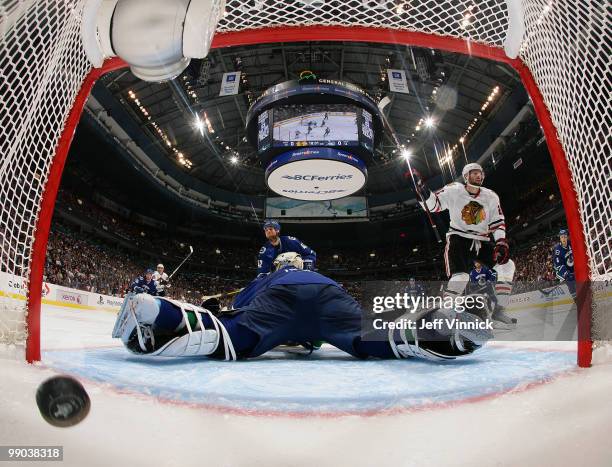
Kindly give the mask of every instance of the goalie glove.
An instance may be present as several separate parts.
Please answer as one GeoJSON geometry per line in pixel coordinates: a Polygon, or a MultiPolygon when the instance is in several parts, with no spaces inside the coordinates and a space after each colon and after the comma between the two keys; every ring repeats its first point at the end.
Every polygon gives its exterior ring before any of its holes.
{"type": "Polygon", "coordinates": [[[221,310],[221,306],[220,302],[217,298],[213,297],[205,299],[200,306],[208,310],[216,316],[220,314],[221,310]]]}
{"type": "Polygon", "coordinates": [[[509,259],[509,246],[507,241],[505,238],[501,238],[496,241],[493,253],[493,261],[494,263],[502,265],[507,263],[509,259]]]}
{"type": "Polygon", "coordinates": [[[415,188],[417,192],[425,202],[431,195],[431,191],[424,182],[422,177],[420,173],[416,169],[412,169],[412,172],[406,172],[405,177],[407,178],[411,178],[414,180],[415,188]]]}

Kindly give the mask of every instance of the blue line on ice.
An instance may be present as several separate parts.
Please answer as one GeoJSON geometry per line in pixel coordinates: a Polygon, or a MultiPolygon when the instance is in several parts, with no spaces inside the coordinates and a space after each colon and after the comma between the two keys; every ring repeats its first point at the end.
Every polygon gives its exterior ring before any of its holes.
{"type": "Polygon", "coordinates": [[[85,350],[47,351],[43,357],[46,365],[56,370],[128,390],[156,397],[189,403],[205,404],[225,408],[252,411],[309,412],[361,412],[391,409],[408,409],[431,404],[453,402],[497,393],[541,381],[575,368],[575,355],[570,352],[548,352],[489,347],[468,358],[440,364],[414,360],[356,360],[335,349],[326,348],[309,357],[290,356],[276,350],[252,361],[226,362],[203,359],[168,359],[132,356],[123,348],[85,350]]]}

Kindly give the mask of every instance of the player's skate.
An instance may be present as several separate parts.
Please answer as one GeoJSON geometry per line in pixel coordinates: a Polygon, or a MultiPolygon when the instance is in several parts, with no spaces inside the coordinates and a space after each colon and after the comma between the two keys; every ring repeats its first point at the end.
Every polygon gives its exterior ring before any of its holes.
{"type": "Polygon", "coordinates": [[[227,360],[235,360],[236,356],[231,340],[222,323],[208,310],[189,304],[144,294],[126,296],[113,330],[112,337],[121,339],[127,349],[134,353],[168,357],[191,356],[206,356],[211,355],[223,357],[227,360]],[[208,317],[207,321],[211,324],[207,330],[204,324],[203,316],[208,317]],[[175,322],[172,326],[168,327],[168,322],[175,322]]]}
{"type": "Polygon", "coordinates": [[[512,318],[507,314],[505,312],[503,307],[497,305],[491,316],[491,320],[493,321],[493,329],[512,330],[516,328],[517,322],[517,318],[512,318]]]}

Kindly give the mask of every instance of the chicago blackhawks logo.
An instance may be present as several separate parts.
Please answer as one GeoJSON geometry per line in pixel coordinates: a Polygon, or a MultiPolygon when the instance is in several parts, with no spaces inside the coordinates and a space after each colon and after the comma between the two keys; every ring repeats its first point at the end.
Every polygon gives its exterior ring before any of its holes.
{"type": "Polygon", "coordinates": [[[475,201],[470,201],[467,205],[462,208],[461,214],[462,220],[468,225],[475,225],[480,223],[486,219],[486,216],[484,208],[482,205],[475,201]]]}

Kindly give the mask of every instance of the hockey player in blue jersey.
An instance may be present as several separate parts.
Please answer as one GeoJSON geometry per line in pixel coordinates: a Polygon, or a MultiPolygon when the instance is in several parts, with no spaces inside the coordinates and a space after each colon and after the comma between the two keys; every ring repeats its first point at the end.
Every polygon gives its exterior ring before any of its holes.
{"type": "MultiPolygon", "coordinates": [[[[483,295],[487,297],[489,307],[494,310],[498,303],[495,288],[497,280],[497,273],[494,269],[490,269],[479,260],[477,258],[474,262],[474,267],[469,274],[469,283],[467,289],[469,293],[474,294],[483,295]]],[[[517,318],[510,318],[510,322],[506,323],[493,320],[493,327],[497,329],[504,329],[508,330],[516,328],[517,318]]],[[[480,316],[483,317],[482,313],[480,316]]]]}
{"type": "Polygon", "coordinates": [[[405,293],[409,296],[421,296],[425,295],[425,291],[424,287],[420,284],[416,282],[415,278],[411,277],[412,278],[409,278],[408,284],[405,289],[405,293]]]}
{"type": "Polygon", "coordinates": [[[249,305],[259,292],[271,284],[278,276],[277,272],[285,267],[292,266],[303,271],[303,260],[299,254],[292,252],[287,252],[279,255],[273,262],[273,271],[269,273],[260,274],[250,283],[236,295],[232,303],[231,308],[236,309],[249,305]]]}
{"type": "Polygon", "coordinates": [[[490,269],[483,265],[482,261],[476,260],[474,262],[474,268],[470,272],[470,283],[477,284],[483,286],[489,283],[495,284],[497,280],[497,275],[495,271],[490,269]]]}
{"type": "Polygon", "coordinates": [[[559,237],[560,243],[556,245],[553,251],[553,263],[556,275],[559,280],[566,283],[574,301],[576,297],[576,286],[574,272],[574,263],[573,254],[567,230],[563,229],[559,233],[559,237]]]}
{"type": "Polygon", "coordinates": [[[289,252],[294,252],[299,254],[303,260],[305,270],[315,270],[316,253],[297,238],[290,236],[280,236],[281,225],[275,220],[265,220],[263,228],[267,241],[260,250],[257,265],[257,271],[258,275],[271,272],[274,259],[282,253],[289,252]]]}
{"type": "Polygon", "coordinates": [[[156,282],[153,278],[154,270],[150,269],[146,269],[144,275],[139,277],[134,280],[128,289],[129,292],[140,293],[144,293],[152,295],[158,295],[158,291],[156,282]]]}
{"type": "Polygon", "coordinates": [[[125,299],[113,330],[113,337],[119,338],[132,353],[166,357],[195,356],[206,356],[228,360],[256,357],[287,341],[304,343],[322,340],[358,358],[423,358],[431,360],[447,360],[472,353],[493,336],[489,331],[478,326],[479,318],[467,312],[457,314],[453,310],[432,309],[413,314],[407,313],[401,316],[414,321],[416,329],[386,329],[368,328],[362,336],[362,319],[368,319],[357,302],[334,281],[313,271],[302,270],[299,255],[287,252],[276,261],[279,269],[255,284],[251,298],[244,301],[248,304],[236,310],[217,316],[209,310],[170,299],[142,294],[129,296],[125,299]],[[442,326],[432,330],[423,323],[445,323],[447,319],[456,319],[469,325],[451,329],[442,326]]]}

